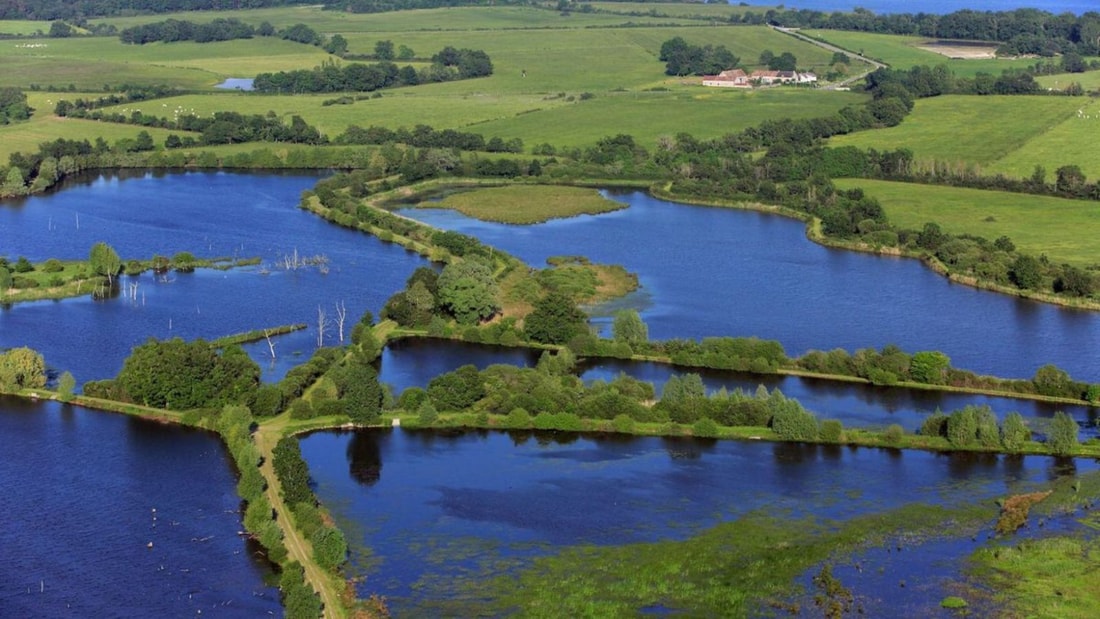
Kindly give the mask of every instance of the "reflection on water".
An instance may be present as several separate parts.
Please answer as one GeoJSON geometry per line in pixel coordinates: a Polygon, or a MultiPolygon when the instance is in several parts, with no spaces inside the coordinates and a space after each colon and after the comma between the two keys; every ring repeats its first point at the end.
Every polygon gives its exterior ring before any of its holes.
{"type": "MultiPolygon", "coordinates": [[[[385,594],[397,612],[426,600],[414,583],[445,582],[461,577],[465,566],[526,557],[577,544],[609,545],[682,538],[760,508],[796,517],[842,519],[895,508],[913,501],[957,505],[1027,489],[1056,475],[1072,473],[1057,459],[983,454],[949,454],[818,445],[700,440],[683,437],[656,438],[538,432],[435,432],[399,430],[314,433],[300,442],[321,499],[347,529],[351,546],[371,549],[371,565],[352,563],[353,573],[370,573],[370,585],[361,591],[385,594]]],[[[1078,461],[1081,470],[1096,470],[1096,462],[1078,461]]]]}
{"type": "Polygon", "coordinates": [[[915,261],[825,248],[806,240],[803,222],[764,213],[674,204],[637,192],[609,192],[614,199],[629,203],[630,208],[596,216],[584,216],[529,226],[517,226],[478,221],[452,211],[436,209],[403,209],[398,212],[438,227],[464,232],[522,258],[530,265],[543,265],[549,256],[568,254],[588,256],[593,262],[619,264],[638,275],[646,295],[639,309],[654,339],[749,336],[781,341],[789,354],[798,355],[808,350],[879,348],[892,343],[907,351],[941,350],[959,367],[1004,377],[1031,377],[1042,364],[1055,363],[1079,380],[1100,381],[1100,356],[1081,354],[1080,342],[1100,341],[1100,314],[1060,308],[954,284],[915,261]]]}

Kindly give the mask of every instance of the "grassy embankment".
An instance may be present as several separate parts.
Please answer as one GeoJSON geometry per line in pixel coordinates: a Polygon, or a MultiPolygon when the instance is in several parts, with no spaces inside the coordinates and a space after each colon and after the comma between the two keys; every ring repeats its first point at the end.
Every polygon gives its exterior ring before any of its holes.
{"type": "Polygon", "coordinates": [[[451,194],[436,202],[430,201],[418,203],[417,208],[435,208],[452,209],[478,220],[519,225],[541,223],[552,219],[567,218],[585,214],[593,215],[627,208],[626,204],[605,198],[595,190],[563,186],[541,185],[537,186],[505,186],[467,191],[451,194]]]}
{"type": "Polygon", "coordinates": [[[835,184],[842,189],[861,188],[870,196],[879,200],[891,222],[900,227],[918,230],[927,222],[937,222],[947,233],[973,235],[993,240],[1003,235],[1008,236],[1025,253],[1037,256],[1045,253],[1051,261],[1081,266],[1100,263],[1100,247],[1092,240],[1100,236],[1100,213],[1093,202],[1004,192],[859,179],[838,179],[835,184]]]}
{"type": "Polygon", "coordinates": [[[306,329],[307,325],[303,323],[295,323],[297,324],[283,325],[275,327],[249,331],[217,338],[209,342],[211,346],[219,348],[234,345],[244,344],[258,341],[269,338],[274,336],[288,334],[297,331],[306,329]]]}

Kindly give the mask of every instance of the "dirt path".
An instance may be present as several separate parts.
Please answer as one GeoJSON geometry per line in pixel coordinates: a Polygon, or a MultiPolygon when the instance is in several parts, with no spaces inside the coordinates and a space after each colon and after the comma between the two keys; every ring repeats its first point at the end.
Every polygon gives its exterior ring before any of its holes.
{"type": "Polygon", "coordinates": [[[304,568],[306,580],[320,596],[324,607],[323,616],[327,619],[341,619],[344,615],[339,592],[335,589],[332,577],[315,563],[312,557],[312,549],[308,541],[302,538],[300,533],[290,520],[290,512],[283,500],[280,492],[281,486],[273,467],[273,450],[284,434],[289,414],[286,413],[260,424],[253,437],[263,458],[263,463],[260,470],[268,485],[266,492],[267,498],[278,515],[276,521],[284,533],[284,541],[291,559],[299,562],[304,568]]]}

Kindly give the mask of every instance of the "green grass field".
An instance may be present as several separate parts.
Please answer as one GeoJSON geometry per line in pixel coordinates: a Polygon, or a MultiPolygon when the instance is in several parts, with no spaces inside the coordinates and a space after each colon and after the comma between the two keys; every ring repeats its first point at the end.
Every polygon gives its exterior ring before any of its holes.
{"type": "Polygon", "coordinates": [[[804,34],[824,40],[849,50],[862,53],[868,57],[878,59],[894,68],[905,69],[919,65],[937,66],[945,63],[958,77],[971,77],[980,72],[1000,75],[1003,70],[1028,67],[1035,64],[1036,59],[970,59],[964,60],[952,59],[937,53],[921,49],[918,46],[931,40],[924,37],[827,30],[804,30],[804,34]]]}
{"type": "Polygon", "coordinates": [[[32,84],[62,86],[73,84],[82,89],[101,89],[105,83],[164,83],[186,88],[209,88],[229,77],[251,77],[260,72],[314,67],[331,56],[317,48],[276,39],[253,39],[201,44],[189,42],[159,43],[140,46],[122,44],[117,38],[98,37],[21,41],[0,41],[0,62],[5,66],[0,76],[0,85],[27,87],[32,84]],[[32,43],[41,47],[19,47],[32,43]]]}
{"type": "Polygon", "coordinates": [[[1084,73],[1066,74],[1062,74],[1038,77],[1036,80],[1042,87],[1058,90],[1063,90],[1070,84],[1075,82],[1080,84],[1087,91],[1093,91],[1100,90],[1100,71],[1089,71],[1084,73]]]}
{"type": "Polygon", "coordinates": [[[903,147],[911,149],[918,160],[935,160],[953,164],[976,164],[983,173],[1002,173],[1016,177],[1030,176],[1036,165],[1042,165],[1051,173],[1062,165],[1077,164],[1092,180],[1100,176],[1100,151],[1095,148],[1096,129],[1100,129],[1100,107],[1095,100],[1086,98],[1055,97],[969,96],[954,95],[918,100],[912,114],[896,127],[835,137],[829,143],[835,146],[851,145],[863,148],[890,149],[903,147]]]}
{"type": "MultiPolygon", "coordinates": [[[[38,33],[48,33],[52,22],[44,21],[14,20],[0,20],[0,34],[19,35],[23,36],[28,35],[34,35],[38,33]]],[[[38,41],[18,41],[22,43],[34,43],[38,41]]]]}
{"type": "Polygon", "coordinates": [[[903,147],[911,149],[918,159],[933,159],[953,162],[960,161],[990,164],[1019,149],[1075,114],[1083,100],[1057,97],[970,96],[952,95],[917,100],[913,111],[900,125],[886,129],[862,132],[832,138],[829,144],[838,146],[851,145],[863,148],[889,149],[903,147]]]}
{"type": "Polygon", "coordinates": [[[1080,266],[1100,263],[1100,248],[1094,239],[1100,236],[1100,211],[1095,202],[971,189],[858,179],[840,179],[834,182],[841,188],[862,187],[867,194],[879,200],[892,223],[905,228],[920,229],[927,222],[936,222],[947,232],[954,234],[971,234],[993,240],[1003,235],[1009,237],[1023,252],[1035,255],[1045,254],[1055,263],[1068,263],[1080,266]]]}

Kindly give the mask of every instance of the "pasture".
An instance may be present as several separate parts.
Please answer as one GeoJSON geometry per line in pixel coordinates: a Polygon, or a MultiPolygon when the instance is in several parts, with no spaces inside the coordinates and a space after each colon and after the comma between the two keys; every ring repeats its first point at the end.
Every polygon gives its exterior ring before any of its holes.
{"type": "Polygon", "coordinates": [[[168,84],[188,89],[209,88],[229,77],[251,77],[260,72],[314,67],[331,56],[318,48],[276,39],[252,39],[200,44],[191,42],[159,43],[140,46],[126,45],[112,37],[0,41],[0,59],[5,69],[0,75],[0,86],[17,86],[25,88],[31,85],[66,87],[70,84],[85,90],[99,90],[105,84],[135,83],[140,84],[168,84]]]}
{"type": "Polygon", "coordinates": [[[861,132],[832,138],[829,144],[837,146],[853,145],[862,148],[890,149],[904,147],[912,150],[917,159],[974,163],[984,166],[993,163],[1019,149],[1072,116],[1084,100],[1063,97],[981,96],[950,95],[917,100],[912,113],[898,126],[880,130],[861,132]]]}
{"type": "Polygon", "coordinates": [[[161,117],[173,118],[176,113],[208,116],[218,111],[233,111],[248,114],[266,114],[269,110],[286,119],[297,114],[332,138],[352,124],[411,128],[417,124],[475,132],[488,137],[521,138],[528,150],[536,144],[548,143],[558,147],[587,146],[606,136],[621,133],[633,135],[640,145],[651,149],[659,137],[684,132],[703,138],[716,137],[752,126],[768,118],[804,118],[828,114],[844,106],[861,102],[865,98],[860,94],[796,89],[773,89],[751,92],[696,88],[699,91],[611,93],[585,101],[542,95],[434,94],[416,87],[386,91],[380,98],[368,98],[349,105],[322,105],[335,95],[268,96],[233,92],[188,95],[120,105],[104,110],[128,114],[136,110],[161,117]]]}
{"type": "Polygon", "coordinates": [[[914,111],[899,126],[835,137],[828,142],[835,147],[848,145],[882,150],[903,147],[911,149],[918,161],[939,161],[954,165],[971,165],[983,173],[1000,173],[1015,177],[1028,177],[1037,165],[1043,165],[1051,175],[1058,166],[1076,164],[1093,180],[1100,174],[1100,152],[1095,147],[1095,135],[1100,126],[1100,107],[1095,100],[1080,97],[1014,96],[971,96],[954,95],[917,100],[914,111]]]}
{"type": "Polygon", "coordinates": [[[835,184],[842,189],[862,188],[866,194],[879,200],[891,222],[900,227],[919,230],[926,222],[936,222],[944,231],[954,234],[970,234],[992,240],[1007,235],[1021,251],[1034,255],[1046,254],[1052,262],[1081,266],[1100,263],[1100,247],[1094,241],[1100,234],[1100,211],[1095,202],[983,190],[859,179],[838,179],[835,184]]]}

